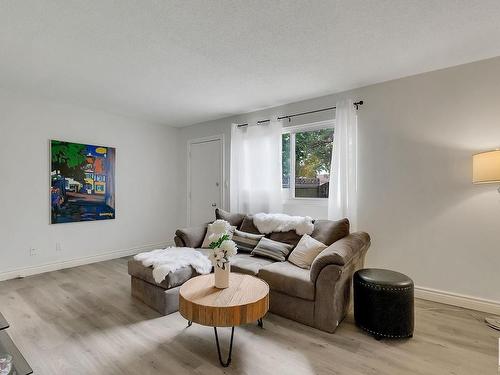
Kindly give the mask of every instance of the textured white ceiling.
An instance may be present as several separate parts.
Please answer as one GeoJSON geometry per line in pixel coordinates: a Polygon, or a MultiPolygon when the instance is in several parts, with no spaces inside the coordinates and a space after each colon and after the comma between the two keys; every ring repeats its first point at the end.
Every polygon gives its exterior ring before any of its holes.
{"type": "Polygon", "coordinates": [[[1,0],[0,5],[0,87],[124,114],[170,125],[180,126],[323,95],[382,81],[500,55],[500,0],[349,0],[337,1],[315,0],[304,1],[248,0],[207,1],[91,0],[1,0]]]}

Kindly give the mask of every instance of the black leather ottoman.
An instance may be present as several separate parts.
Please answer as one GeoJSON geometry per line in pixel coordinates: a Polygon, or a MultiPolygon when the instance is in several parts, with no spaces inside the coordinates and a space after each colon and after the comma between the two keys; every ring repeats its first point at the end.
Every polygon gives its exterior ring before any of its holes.
{"type": "Polygon", "coordinates": [[[354,313],[356,325],[371,334],[377,339],[386,338],[405,338],[413,336],[414,324],[414,283],[408,276],[398,272],[381,269],[363,269],[356,272],[353,277],[354,291],[354,313]]]}

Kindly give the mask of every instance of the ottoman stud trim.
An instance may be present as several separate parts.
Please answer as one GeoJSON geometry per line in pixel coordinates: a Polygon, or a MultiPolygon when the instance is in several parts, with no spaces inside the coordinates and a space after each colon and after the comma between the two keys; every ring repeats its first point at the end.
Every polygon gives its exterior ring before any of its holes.
{"type": "Polygon", "coordinates": [[[391,338],[409,338],[413,337],[413,334],[405,335],[392,335],[381,333],[379,333],[357,324],[360,328],[370,333],[375,336],[379,336],[391,338]]]}
{"type": "Polygon", "coordinates": [[[360,285],[374,289],[378,290],[397,291],[403,291],[413,289],[413,286],[407,287],[383,287],[378,285],[374,285],[362,282],[363,281],[357,281],[359,285],[360,285]]]}

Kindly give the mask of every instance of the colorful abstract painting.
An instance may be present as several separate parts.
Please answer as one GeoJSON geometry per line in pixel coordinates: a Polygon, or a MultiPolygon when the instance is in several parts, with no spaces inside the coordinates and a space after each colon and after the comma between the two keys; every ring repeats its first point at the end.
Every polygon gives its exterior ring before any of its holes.
{"type": "Polygon", "coordinates": [[[50,191],[51,213],[51,224],[114,219],[115,215],[115,148],[110,147],[82,144],[55,140],[51,140],[51,187],[50,191]]]}

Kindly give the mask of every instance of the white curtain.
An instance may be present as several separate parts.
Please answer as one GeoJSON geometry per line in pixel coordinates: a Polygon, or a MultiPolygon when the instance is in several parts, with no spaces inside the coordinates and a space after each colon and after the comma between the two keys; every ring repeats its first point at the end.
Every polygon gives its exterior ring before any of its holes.
{"type": "Polygon", "coordinates": [[[281,183],[281,136],[282,126],[280,122],[272,122],[266,125],[251,125],[239,128],[233,123],[231,138],[231,147],[230,204],[232,212],[249,213],[265,212],[270,213],[278,213],[282,211],[281,183]]]}
{"type": "Polygon", "coordinates": [[[330,220],[338,220],[346,217],[350,220],[352,230],[356,230],[357,226],[357,114],[352,100],[344,100],[336,103],[336,116],[331,166],[330,177],[328,209],[328,216],[330,220]]]}

